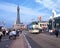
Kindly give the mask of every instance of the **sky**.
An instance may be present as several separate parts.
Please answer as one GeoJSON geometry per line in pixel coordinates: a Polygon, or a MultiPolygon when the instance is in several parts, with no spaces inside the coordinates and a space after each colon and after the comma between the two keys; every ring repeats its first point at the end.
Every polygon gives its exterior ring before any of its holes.
{"type": "Polygon", "coordinates": [[[20,11],[20,21],[25,24],[27,24],[33,21],[38,21],[38,17],[40,17],[41,15],[42,19],[42,20],[47,21],[51,18],[49,17],[52,16],[52,10],[55,10],[58,15],[60,12],[60,5],[59,7],[60,3],[60,0],[0,0],[0,22],[2,22],[3,21],[7,27],[10,27],[15,23],[17,15],[17,7],[19,3],[20,11]]]}

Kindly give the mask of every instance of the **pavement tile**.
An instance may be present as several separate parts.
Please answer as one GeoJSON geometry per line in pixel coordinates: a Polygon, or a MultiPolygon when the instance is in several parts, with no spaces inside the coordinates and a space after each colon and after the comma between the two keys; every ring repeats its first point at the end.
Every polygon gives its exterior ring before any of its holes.
{"type": "Polygon", "coordinates": [[[13,42],[10,46],[9,48],[26,48],[23,38],[23,36],[21,34],[17,39],[13,41],[13,42]]]}

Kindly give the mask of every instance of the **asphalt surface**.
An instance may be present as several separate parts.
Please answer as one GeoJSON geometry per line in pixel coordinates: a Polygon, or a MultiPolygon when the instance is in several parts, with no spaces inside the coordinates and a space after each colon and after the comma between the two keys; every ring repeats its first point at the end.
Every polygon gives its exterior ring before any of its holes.
{"type": "Polygon", "coordinates": [[[54,35],[50,35],[45,33],[37,34],[32,34],[28,33],[25,35],[30,44],[32,48],[60,48],[60,37],[56,38],[56,36],[54,35]]]}
{"type": "MultiPolygon", "coordinates": [[[[28,41],[31,47],[34,48],[60,48],[60,34],[58,38],[57,39],[55,35],[51,35],[47,33],[34,34],[27,33],[29,32],[27,31],[28,32],[24,31],[23,33],[28,41]]],[[[3,40],[0,42],[0,48],[9,48],[9,47],[12,43],[14,40],[11,40],[7,37],[9,36],[5,36],[1,39],[3,40]]]]}
{"type": "Polygon", "coordinates": [[[0,48],[9,48],[9,47],[11,44],[13,40],[11,40],[7,37],[9,36],[4,36],[3,35],[2,40],[0,43],[0,48]]]}

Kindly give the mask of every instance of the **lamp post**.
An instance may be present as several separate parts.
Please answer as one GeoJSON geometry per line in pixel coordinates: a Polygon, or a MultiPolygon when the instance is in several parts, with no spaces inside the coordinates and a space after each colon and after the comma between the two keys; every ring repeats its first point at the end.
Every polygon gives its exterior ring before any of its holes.
{"type": "Polygon", "coordinates": [[[56,14],[56,13],[53,9],[52,12],[52,29],[54,29],[54,17],[56,14]]]}

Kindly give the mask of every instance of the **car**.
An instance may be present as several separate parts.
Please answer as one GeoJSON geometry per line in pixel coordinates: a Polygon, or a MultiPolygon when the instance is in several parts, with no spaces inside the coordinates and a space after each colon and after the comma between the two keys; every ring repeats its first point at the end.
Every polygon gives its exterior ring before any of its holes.
{"type": "Polygon", "coordinates": [[[50,35],[54,34],[55,30],[54,29],[50,29],[52,30],[49,30],[50,35]]]}

